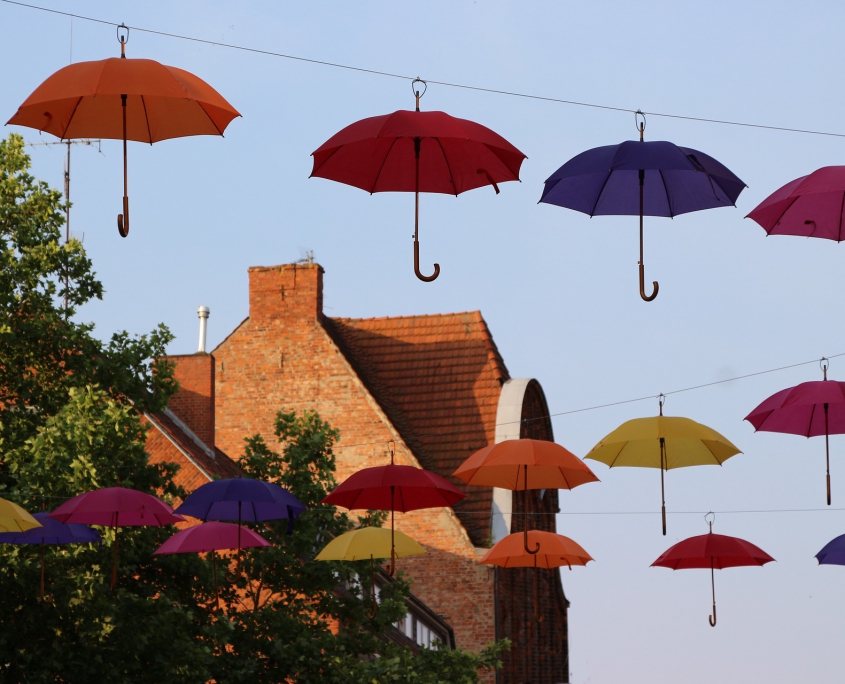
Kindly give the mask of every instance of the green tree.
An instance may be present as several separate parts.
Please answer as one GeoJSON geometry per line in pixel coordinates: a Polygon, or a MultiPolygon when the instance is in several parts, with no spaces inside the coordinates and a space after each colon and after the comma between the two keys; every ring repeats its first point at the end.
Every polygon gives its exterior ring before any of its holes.
{"type": "MultiPolygon", "coordinates": [[[[419,658],[383,639],[391,624],[404,614],[408,583],[402,578],[385,588],[377,618],[367,617],[367,571],[360,564],[320,563],[313,558],[330,537],[351,528],[350,517],[319,505],[334,483],[333,444],[340,436],[316,414],[280,413],[275,426],[281,450],[273,451],[259,435],[247,440],[242,464],[246,475],[279,481],[309,507],[290,532],[282,520],[257,527],[275,546],[247,553],[237,586],[221,580],[224,611],[215,611],[211,560],[194,554],[154,557],[151,552],[172,533],[172,529],[132,528],[120,530],[119,588],[109,590],[114,531],[103,530],[103,547],[81,545],[49,548],[46,553],[49,601],[39,601],[40,557],[38,547],[0,545],[0,682],[126,683],[351,682],[427,684],[476,682],[478,668],[496,664],[498,647],[479,655],[458,651],[424,651],[419,658]]],[[[81,492],[119,484],[173,500],[186,494],[174,485],[175,464],[151,464],[145,451],[144,411],[161,411],[176,388],[170,363],[162,359],[171,334],[162,326],[145,336],[116,333],[106,343],[95,337],[93,325],[76,321],[78,307],[104,294],[79,241],[62,242],[63,206],[60,195],[30,175],[22,137],[13,135],[0,143],[0,494],[32,511],[51,509],[81,492]]],[[[373,513],[354,524],[380,524],[385,516],[373,513]]]]}

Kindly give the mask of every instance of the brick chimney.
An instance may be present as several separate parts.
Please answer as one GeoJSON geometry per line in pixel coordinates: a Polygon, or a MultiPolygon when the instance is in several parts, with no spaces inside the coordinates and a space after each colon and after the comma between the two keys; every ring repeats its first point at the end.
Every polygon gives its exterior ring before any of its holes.
{"type": "Polygon", "coordinates": [[[197,353],[192,355],[183,355],[169,356],[168,358],[176,363],[174,375],[180,386],[179,391],[171,398],[168,407],[206,446],[213,449],[215,442],[215,360],[212,354],[197,353]]]}
{"type": "Polygon", "coordinates": [[[324,271],[320,265],[315,263],[303,263],[264,267],[249,267],[249,319],[259,323],[283,318],[293,322],[315,322],[322,313],[323,295],[323,275],[324,271]]]}

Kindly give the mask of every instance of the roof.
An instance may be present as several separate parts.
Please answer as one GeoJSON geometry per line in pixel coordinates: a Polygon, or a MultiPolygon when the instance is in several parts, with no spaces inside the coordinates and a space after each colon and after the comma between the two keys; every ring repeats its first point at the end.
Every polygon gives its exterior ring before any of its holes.
{"type": "Polygon", "coordinates": [[[211,448],[206,445],[189,430],[168,408],[163,413],[145,414],[148,420],[175,446],[205,474],[211,477],[217,476],[223,478],[237,477],[242,473],[235,462],[221,450],[215,447],[211,448]]]}
{"type": "Polygon", "coordinates": [[[445,477],[468,494],[454,509],[476,546],[483,546],[489,537],[492,506],[492,488],[468,487],[450,475],[469,455],[495,441],[496,412],[502,383],[510,377],[480,311],[448,314],[360,319],[344,318],[323,318],[323,325],[420,462],[423,467],[445,477]]]}

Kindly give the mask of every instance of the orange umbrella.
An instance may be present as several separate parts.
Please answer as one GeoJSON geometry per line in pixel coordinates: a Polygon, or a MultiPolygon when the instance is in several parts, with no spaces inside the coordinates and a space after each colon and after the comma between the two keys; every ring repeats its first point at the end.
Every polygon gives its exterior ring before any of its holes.
{"type": "Polygon", "coordinates": [[[128,39],[128,28],[122,25],[118,29],[118,38],[121,44],[121,58],[76,63],[61,69],[48,78],[31,94],[7,123],[25,126],[53,134],[63,140],[92,137],[123,140],[124,166],[124,186],[123,213],[117,216],[120,235],[126,237],[129,231],[129,211],[127,183],[127,140],[151,143],[171,138],[199,135],[222,135],[231,120],[240,115],[220,94],[205,82],[191,73],[147,59],[126,59],[125,46],[128,39]]]}
{"type": "Polygon", "coordinates": [[[481,559],[478,563],[498,566],[503,568],[534,567],[535,590],[534,601],[535,620],[540,623],[543,619],[539,614],[539,604],[537,575],[536,570],[540,568],[550,569],[565,566],[571,569],[573,565],[584,566],[589,562],[594,560],[582,547],[570,538],[550,532],[532,531],[526,533],[531,542],[537,542],[537,552],[526,551],[525,542],[518,533],[509,535],[492,547],[481,559]]]}
{"type": "MultiPolygon", "coordinates": [[[[469,485],[490,486],[512,490],[545,489],[571,489],[585,483],[599,481],[586,464],[562,446],[550,441],[521,439],[504,441],[481,449],[468,458],[452,475],[469,485]]],[[[524,550],[532,554],[539,552],[539,547],[532,552],[528,545],[527,524],[524,533],[524,550]]]]}

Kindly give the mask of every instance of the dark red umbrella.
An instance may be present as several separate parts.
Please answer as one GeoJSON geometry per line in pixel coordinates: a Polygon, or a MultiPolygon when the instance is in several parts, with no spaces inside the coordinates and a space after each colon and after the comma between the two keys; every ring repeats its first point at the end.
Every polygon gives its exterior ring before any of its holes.
{"type": "MultiPolygon", "coordinates": [[[[337,487],[323,500],[324,504],[339,506],[352,510],[382,510],[391,512],[391,533],[394,528],[394,511],[405,512],[422,509],[451,506],[467,496],[442,477],[434,473],[417,467],[394,464],[394,450],[390,448],[391,461],[390,465],[365,468],[355,473],[337,487]]],[[[395,573],[395,556],[392,549],[389,575],[395,573]]]]}
{"type": "Polygon", "coordinates": [[[829,239],[839,242],[845,240],[843,228],[843,214],[845,210],[845,166],[831,166],[821,168],[808,175],[791,181],[770,195],[746,216],[760,224],[769,235],[791,235],[829,239]]]}
{"type": "Polygon", "coordinates": [[[822,359],[821,364],[824,376],[824,380],[807,382],[780,391],[766,399],[745,418],[758,430],[800,435],[808,437],[824,435],[826,448],[826,469],[827,505],[831,505],[831,492],[829,458],[829,434],[845,434],[845,383],[827,380],[828,359],[822,359]]]}
{"type": "Polygon", "coordinates": [[[709,520],[710,530],[708,534],[692,537],[678,543],[668,549],[653,563],[651,567],[666,567],[674,570],[685,569],[711,569],[711,586],[713,598],[713,613],[709,618],[710,626],[716,626],[716,612],[714,570],[732,567],[753,566],[760,566],[775,560],[758,547],[742,539],[712,533],[713,519],[709,520]]]}
{"type": "Polygon", "coordinates": [[[60,506],[49,516],[63,523],[77,523],[115,528],[115,539],[113,551],[113,568],[111,584],[112,590],[117,586],[118,527],[152,526],[160,527],[185,520],[182,516],[175,514],[169,505],[153,496],[136,490],[120,487],[111,487],[83,493],[66,502],[60,506]]]}
{"type": "MultiPolygon", "coordinates": [[[[498,134],[480,124],[436,111],[421,112],[419,106],[421,96],[425,91],[414,90],[416,98],[416,111],[397,111],[391,114],[364,119],[344,128],[312,153],[314,161],[311,175],[347,184],[371,192],[415,192],[414,264],[417,277],[427,283],[436,279],[440,271],[439,264],[434,263],[434,274],[425,277],[419,270],[419,192],[457,194],[490,184],[499,194],[498,183],[519,179],[519,169],[526,156],[498,134]]],[[[417,82],[426,85],[424,81],[415,78],[412,90],[417,82]]]]}

